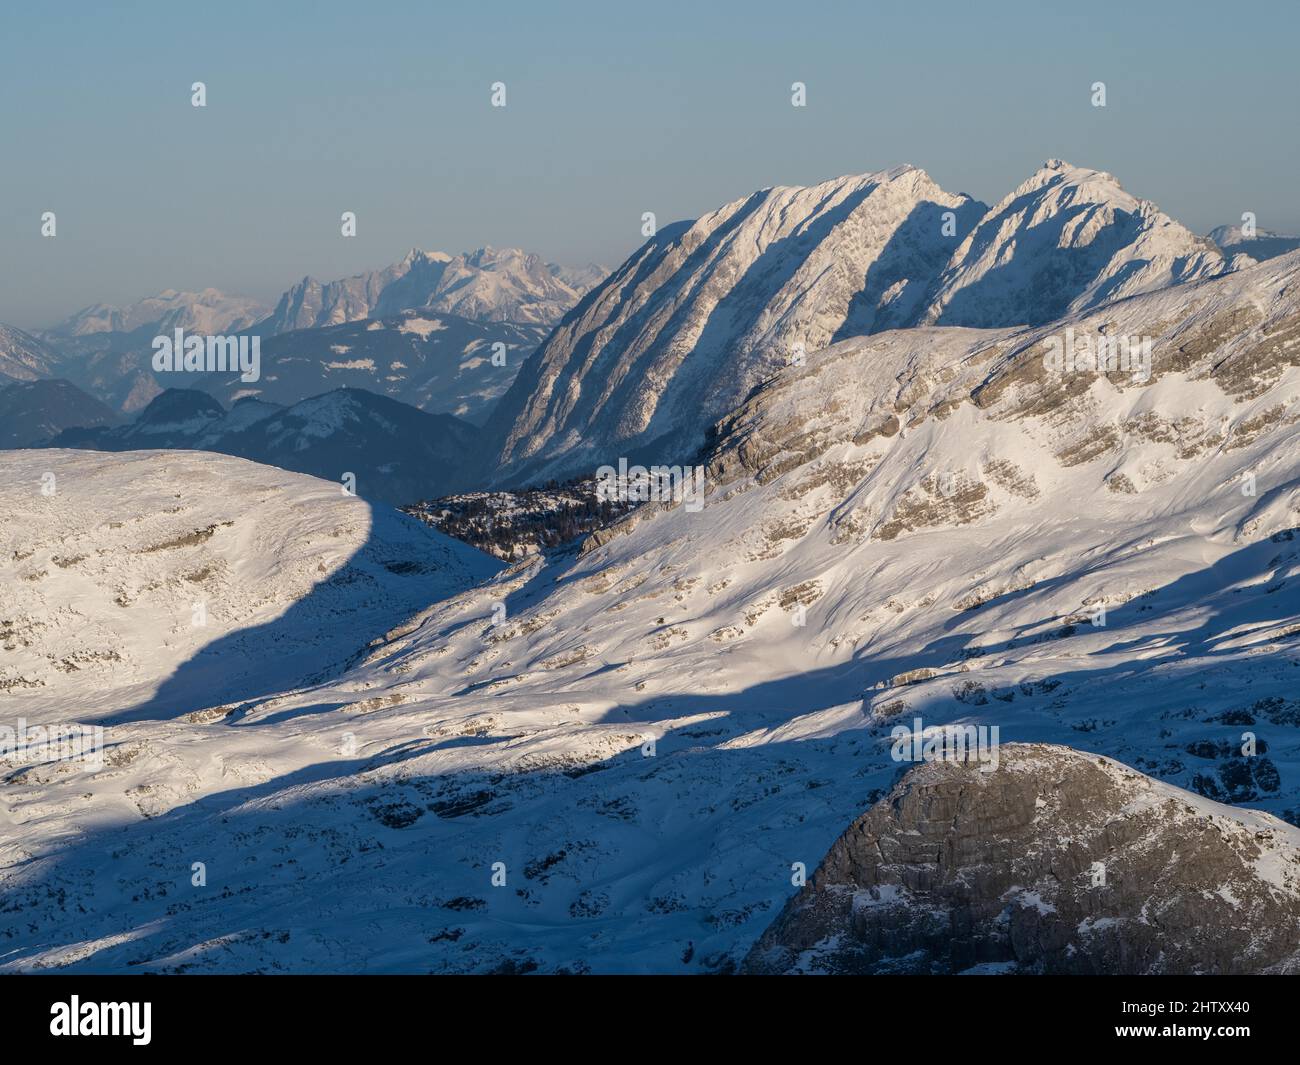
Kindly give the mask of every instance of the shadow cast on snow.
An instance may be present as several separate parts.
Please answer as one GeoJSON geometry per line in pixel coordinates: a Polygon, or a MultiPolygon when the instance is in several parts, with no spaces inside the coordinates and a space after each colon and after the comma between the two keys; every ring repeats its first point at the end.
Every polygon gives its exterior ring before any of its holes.
{"type": "MultiPolygon", "coordinates": [[[[339,756],[260,783],[204,796],[151,818],[88,832],[27,863],[41,862],[42,883],[9,894],[0,913],[0,964],[22,966],[53,945],[101,940],[70,967],[87,971],[138,970],[164,958],[189,957],[189,964],[256,936],[305,936],[322,951],[329,938],[326,910],[315,911],[316,927],[301,928],[303,901],[394,934],[396,943],[422,929],[405,954],[388,952],[380,968],[418,970],[421,951],[464,917],[465,906],[524,944],[608,927],[616,912],[641,913],[660,879],[712,858],[671,849],[682,791],[707,812],[702,823],[718,846],[761,825],[795,825],[811,868],[838,834],[903,770],[888,758],[888,726],[868,717],[830,738],[779,741],[722,750],[717,746],[743,732],[776,727],[798,714],[854,701],[903,670],[952,666],[977,637],[950,632],[915,652],[889,657],[870,656],[721,694],[681,693],[628,703],[602,720],[651,725],[690,715],[714,715],[713,721],[662,731],[658,755],[649,767],[635,746],[571,771],[540,770],[502,775],[480,770],[408,773],[381,782],[366,776],[431,754],[507,742],[513,735],[433,738],[413,736],[365,759],[339,756]],[[612,808],[666,771],[680,800],[655,803],[638,820],[608,816],[608,857],[584,887],[604,885],[623,909],[602,917],[566,910],[540,921],[531,907],[548,889],[546,876],[525,874],[525,889],[463,899],[467,859],[486,886],[489,864],[504,853],[513,868],[535,869],[551,860],[544,830],[581,808],[612,808]],[[101,874],[107,854],[144,856],[134,876],[101,874]],[[191,895],[191,865],[213,854],[210,892],[191,895]],[[644,878],[619,863],[622,847],[650,865],[644,878]],[[437,856],[449,845],[460,844],[460,860],[439,866],[437,856]],[[829,754],[841,760],[835,773],[811,760],[829,754]],[[776,784],[775,766],[795,766],[776,784]],[[647,846],[646,833],[660,833],[660,844],[647,846]],[[755,797],[736,798],[752,785],[755,797]]],[[[1230,653],[1215,646],[1217,637],[1300,614],[1300,589],[1283,571],[1284,542],[1295,532],[1241,548],[1205,569],[1183,575],[1152,594],[1109,610],[1106,631],[1111,643],[1050,678],[1072,688],[1115,680],[1188,655],[1212,658],[1230,653]],[[1160,657],[1117,663],[1088,661],[1145,645],[1132,633],[1149,607],[1170,611],[1199,608],[1199,623],[1169,633],[1160,657]]],[[[204,686],[223,659],[250,637],[273,657],[279,632],[318,618],[304,599],[275,621],[216,641],[177,669],[152,699],[117,716],[115,721],[165,720],[219,701],[249,703],[284,690],[257,671],[229,681],[215,700],[204,686]]],[[[542,598],[558,577],[553,566],[544,566],[510,596],[513,617],[542,598]]],[[[1018,707],[1023,734],[1003,734],[1002,742],[1042,740],[1049,726],[1059,739],[1060,722],[1044,713],[1040,731],[1032,723],[1035,700],[1027,696],[1018,707]]],[[[273,725],[297,716],[328,714],[344,705],[326,701],[241,723],[238,713],[218,727],[273,725]]],[[[926,709],[934,723],[970,718],[971,708],[954,699],[926,709]]],[[[367,960],[331,953],[312,963],[334,969],[366,969],[367,960]]],[[[1051,581],[983,604],[983,613],[1057,586],[1051,581]]],[[[1092,733],[1080,748],[1104,754],[1114,738],[1092,733]]],[[[336,665],[313,664],[317,678],[338,675],[348,657],[340,652],[336,665]]],[[[789,893],[788,881],[758,893],[776,905],[789,893]]],[[[558,559],[561,580],[577,560],[573,554],[558,559]]],[[[351,633],[349,652],[372,634],[351,633]]],[[[743,934],[756,936],[775,910],[766,917],[743,934]]]]}

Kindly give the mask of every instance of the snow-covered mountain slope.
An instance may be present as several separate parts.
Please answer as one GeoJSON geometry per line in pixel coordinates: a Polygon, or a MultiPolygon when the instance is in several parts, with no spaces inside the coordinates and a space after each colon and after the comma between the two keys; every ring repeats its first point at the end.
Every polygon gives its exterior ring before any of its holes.
{"type": "Polygon", "coordinates": [[[36,337],[21,330],[0,324],[0,382],[7,383],[11,381],[29,381],[51,377],[58,372],[59,355],[48,345],[36,337]]]}
{"type": "MultiPolygon", "coordinates": [[[[0,453],[0,502],[7,517],[0,532],[0,553],[6,561],[0,593],[0,638],[5,650],[0,679],[6,725],[21,716],[31,723],[122,720],[168,722],[218,702],[272,692],[302,679],[341,671],[349,657],[408,617],[430,597],[451,594],[494,572],[500,563],[391,510],[341,493],[338,485],[209,452],[145,452],[117,455],[48,450],[0,453]]],[[[154,763],[153,784],[138,789],[139,812],[152,806],[151,791],[179,796],[199,790],[167,775],[175,754],[146,740],[139,747],[113,748],[109,761],[154,763]]],[[[11,830],[28,815],[5,803],[7,860],[23,847],[11,830]]],[[[208,768],[214,780],[238,778],[238,767],[219,758],[208,768]]],[[[121,811],[85,806],[81,812],[110,823],[121,811]]],[[[61,778],[59,768],[40,767],[18,776],[61,778]]]]}
{"type": "MultiPolygon", "coordinates": [[[[812,871],[852,820],[886,794],[907,766],[891,757],[893,728],[961,723],[999,728],[1001,741],[1063,744],[1108,756],[1197,794],[1300,820],[1300,446],[1300,255],[1123,301],[1038,329],[919,328],[842,341],[773,379],[717,427],[708,456],[710,490],[703,509],[647,504],[580,550],[526,561],[474,588],[436,601],[330,678],[238,700],[178,687],[177,702],[210,707],[183,718],[119,721],[104,707],[115,762],[98,773],[33,766],[5,778],[0,965],[10,970],[57,966],[103,971],[733,971],[792,894],[795,862],[812,871]],[[1069,328],[1080,337],[1151,336],[1151,374],[1058,372],[1044,365],[1045,339],[1069,328]]],[[[0,572],[4,596],[24,580],[12,567],[0,572]]]]}
{"type": "Polygon", "coordinates": [[[18,381],[6,386],[0,377],[0,449],[28,447],[47,442],[63,430],[72,427],[104,427],[116,425],[120,418],[113,411],[71,383],[61,379],[45,379],[34,381],[18,381]]]}
{"type": "Polygon", "coordinates": [[[515,377],[524,361],[547,335],[545,327],[494,321],[477,321],[454,314],[413,311],[382,319],[368,319],[330,327],[306,329],[263,338],[261,380],[248,384],[236,374],[206,376],[195,383],[229,403],[242,396],[256,396],[266,401],[286,404],[341,387],[360,388],[390,397],[433,414],[453,414],[479,425],[515,377]]]}
{"type": "Polygon", "coordinates": [[[170,389],[158,395],[132,423],[112,428],[66,430],[48,442],[50,447],[121,451],[148,449],[213,450],[341,483],[347,473],[360,497],[401,505],[464,488],[476,456],[479,434],[475,427],[448,414],[434,415],[361,389],[339,388],[286,407],[250,398],[238,400],[228,412],[214,397],[195,389],[170,389]]]}
{"type": "Polygon", "coordinates": [[[1113,761],[1057,746],[1011,744],[1001,748],[997,766],[976,761],[932,761],[918,766],[839,838],[814,875],[749,954],[745,971],[761,973],[920,973],[1228,974],[1300,971],[1300,830],[1264,814],[1244,812],[1151,779],[1113,761]]]}
{"type": "Polygon", "coordinates": [[[170,289],[122,308],[101,303],[84,308],[50,330],[51,335],[70,337],[87,337],[97,334],[121,334],[147,330],[151,336],[181,328],[189,332],[220,334],[242,330],[265,317],[269,309],[258,300],[224,293],[210,287],[199,292],[180,292],[170,289]]]}
{"type": "Polygon", "coordinates": [[[830,182],[808,189],[767,189],[683,228],[670,228],[644,246],[573,316],[564,322],[523,369],[490,421],[501,485],[582,474],[620,457],[669,465],[688,460],[709,425],[780,369],[833,340],[922,324],[998,327],[1042,324],[1107,302],[1252,265],[1249,256],[1225,257],[1212,243],[1187,231],[1148,202],[1131,197],[1110,175],[1052,160],[994,208],[942,192],[922,171],[909,168],[830,182]]]}
{"type": "Polygon", "coordinates": [[[681,458],[699,443],[704,428],[782,366],[840,336],[871,332],[885,322],[906,325],[926,287],[985,208],[974,200],[945,193],[921,170],[903,167],[886,172],[842,178],[809,188],[781,187],[762,190],[695,221],[662,229],[612,275],[549,339],[524,368],[490,420],[506,481],[588,471],[611,457],[656,451],[655,460],[681,458]],[[953,235],[944,235],[944,212],[955,215],[953,235]]]}
{"type": "Polygon", "coordinates": [[[1114,300],[1188,281],[1210,277],[1253,264],[1247,256],[1230,261],[1212,244],[1169,218],[1155,204],[1130,196],[1110,174],[1051,160],[986,214],[961,243],[935,286],[917,323],[993,327],[1021,324],[1037,325],[1114,300]]]}
{"type": "Polygon", "coordinates": [[[1266,230],[1255,230],[1254,236],[1246,237],[1241,226],[1233,225],[1218,226],[1210,232],[1209,238],[1228,254],[1243,253],[1258,261],[1263,261],[1283,255],[1300,248],[1300,237],[1282,234],[1266,230]]]}
{"type": "Polygon", "coordinates": [[[399,262],[383,269],[324,284],[308,276],[283,294],[272,314],[259,326],[267,334],[337,325],[362,319],[390,317],[412,309],[446,313],[487,322],[505,322],[550,327],[578,302],[584,291],[582,273],[568,275],[574,284],[565,278],[563,269],[521,250],[485,248],[455,256],[413,249],[399,262]]]}

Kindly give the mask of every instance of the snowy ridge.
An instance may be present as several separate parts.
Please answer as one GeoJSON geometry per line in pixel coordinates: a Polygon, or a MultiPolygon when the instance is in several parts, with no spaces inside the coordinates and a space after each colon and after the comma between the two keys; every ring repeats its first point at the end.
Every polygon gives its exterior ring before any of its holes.
{"type": "Polygon", "coordinates": [[[1176,223],[1151,203],[1129,195],[1110,174],[1050,159],[1041,169],[989,211],[959,247],[939,280],[919,323],[977,326],[1037,325],[1117,299],[1223,273],[1254,264],[1247,255],[1229,261],[1216,247],[1176,223]]]}
{"type": "Polygon", "coordinates": [[[1250,266],[1249,256],[1225,257],[1215,246],[1124,191],[1111,175],[1052,160],[994,208],[942,191],[923,172],[910,167],[828,182],[809,189],[765,189],[688,225],[667,228],[630,258],[583,308],[558,328],[525,367],[489,423],[497,442],[500,484],[585,473],[617,456],[668,464],[689,460],[711,421],[729,411],[757,385],[832,341],[927,323],[987,328],[1039,325],[1116,300],[1250,266]]]}
{"type": "Polygon", "coordinates": [[[842,178],[809,188],[774,187],[734,202],[690,224],[666,228],[634,254],[574,315],[564,321],[523,370],[489,423],[502,439],[500,458],[511,476],[543,477],[596,465],[598,453],[631,454],[648,447],[690,453],[707,422],[739,402],[754,386],[790,361],[793,351],[813,351],[839,336],[870,332],[884,322],[904,324],[922,293],[911,278],[933,276],[948,259],[956,239],[942,232],[943,211],[954,211],[960,231],[972,224],[984,207],[966,197],[946,194],[919,169],[902,167],[880,173],[842,178]]]}

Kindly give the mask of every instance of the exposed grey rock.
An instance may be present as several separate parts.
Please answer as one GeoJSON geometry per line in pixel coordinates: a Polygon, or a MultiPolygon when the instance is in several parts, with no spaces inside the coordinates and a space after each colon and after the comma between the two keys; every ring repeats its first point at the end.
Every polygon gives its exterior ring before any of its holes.
{"type": "Polygon", "coordinates": [[[1029,973],[1288,973],[1300,971],[1300,831],[1268,815],[1224,806],[1143,775],[1109,759],[1059,746],[1014,744],[1001,747],[998,763],[933,761],[911,769],[885,798],[856,820],[832,847],[815,874],[755,945],[743,965],[749,973],[954,973],[971,970],[1029,973]]]}

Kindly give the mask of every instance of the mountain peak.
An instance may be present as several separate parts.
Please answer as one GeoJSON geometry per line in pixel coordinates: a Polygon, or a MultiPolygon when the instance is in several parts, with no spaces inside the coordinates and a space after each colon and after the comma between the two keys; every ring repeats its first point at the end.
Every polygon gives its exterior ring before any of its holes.
{"type": "Polygon", "coordinates": [[[1081,195],[1094,202],[1114,202],[1126,210],[1137,211],[1142,201],[1128,193],[1113,174],[1092,168],[1076,165],[1062,159],[1049,159],[1036,171],[1002,201],[1004,203],[1038,189],[1050,188],[1062,192],[1068,191],[1073,195],[1081,195]]]}
{"type": "Polygon", "coordinates": [[[128,333],[151,328],[160,332],[179,327],[197,332],[221,333],[244,328],[266,315],[266,308],[259,300],[225,293],[211,286],[197,291],[186,291],[169,288],[123,307],[100,303],[83,308],[49,331],[53,334],[72,337],[89,336],[102,333],[128,333]]]}
{"type": "Polygon", "coordinates": [[[413,246],[400,261],[394,265],[393,269],[401,269],[406,268],[417,262],[445,263],[451,261],[452,256],[444,252],[438,251],[427,251],[413,246]]]}
{"type": "Polygon", "coordinates": [[[1228,260],[1212,245],[1165,215],[1155,204],[1131,196],[1110,173],[1049,158],[1042,167],[995,205],[966,237],[937,283],[920,324],[990,327],[1042,323],[1110,301],[1178,283],[1226,273],[1240,264],[1228,260]]]}
{"type": "Polygon", "coordinates": [[[504,435],[503,462],[528,462],[540,477],[580,472],[601,450],[624,455],[653,441],[671,439],[683,454],[697,446],[707,424],[739,402],[753,387],[787,365],[793,351],[811,352],[839,338],[904,324],[914,312],[929,281],[946,263],[957,240],[944,219],[951,212],[962,235],[984,211],[984,205],[943,191],[925,172],[908,165],[866,174],[844,175],[813,186],[774,186],[751,193],[642,246],[577,318],[566,319],[524,369],[491,423],[504,435]]]}
{"type": "Polygon", "coordinates": [[[322,284],[309,276],[282,296],[274,312],[261,324],[264,331],[274,334],[339,325],[369,318],[387,318],[409,310],[451,313],[482,322],[513,322],[525,325],[554,325],[601,276],[585,271],[553,270],[537,256],[519,248],[497,248],[488,245],[456,256],[412,247],[401,260],[385,268],[322,284]]]}

